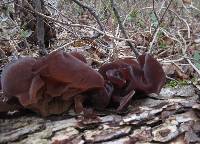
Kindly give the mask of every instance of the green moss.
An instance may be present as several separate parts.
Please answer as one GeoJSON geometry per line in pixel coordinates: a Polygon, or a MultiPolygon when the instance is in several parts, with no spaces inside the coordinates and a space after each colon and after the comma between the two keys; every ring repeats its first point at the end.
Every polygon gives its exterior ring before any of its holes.
{"type": "Polygon", "coordinates": [[[163,49],[167,48],[167,45],[165,43],[161,43],[158,45],[160,46],[158,47],[163,49]]]}
{"type": "Polygon", "coordinates": [[[138,15],[138,11],[134,10],[129,14],[128,19],[128,20],[132,21],[135,20],[136,17],[137,19],[138,15]]]}
{"type": "Polygon", "coordinates": [[[191,82],[188,80],[172,80],[168,82],[167,82],[165,86],[166,87],[172,87],[173,88],[177,86],[187,85],[191,82]]]}

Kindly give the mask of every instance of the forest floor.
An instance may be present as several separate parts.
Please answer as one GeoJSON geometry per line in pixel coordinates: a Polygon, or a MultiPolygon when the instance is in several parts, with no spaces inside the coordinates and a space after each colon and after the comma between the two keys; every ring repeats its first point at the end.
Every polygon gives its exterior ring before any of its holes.
{"type": "MultiPolygon", "coordinates": [[[[158,95],[149,93],[147,97],[133,98],[126,110],[121,113],[117,113],[113,108],[109,108],[103,111],[95,111],[94,117],[89,115],[94,112],[89,110],[84,114],[76,114],[72,108],[66,113],[56,116],[42,117],[35,113],[25,110],[23,112],[11,111],[7,113],[0,113],[0,143],[38,144],[49,143],[60,144],[103,143],[107,144],[158,143],[181,144],[200,143],[200,22],[200,0],[146,0],[142,1],[138,0],[115,0],[115,6],[121,20],[122,27],[121,28],[119,20],[113,10],[112,0],[87,0],[83,1],[73,0],[61,0],[57,1],[51,0],[46,0],[38,7],[33,7],[42,0],[18,0],[14,1],[8,0],[4,0],[0,2],[0,70],[2,71],[8,63],[12,62],[27,56],[38,58],[55,51],[78,52],[85,56],[88,65],[97,71],[103,64],[115,61],[119,59],[128,58],[136,59],[137,55],[134,51],[135,48],[140,55],[146,53],[152,54],[162,66],[166,76],[166,82],[158,95]]],[[[1,102],[4,94],[1,92],[1,102]]]]}

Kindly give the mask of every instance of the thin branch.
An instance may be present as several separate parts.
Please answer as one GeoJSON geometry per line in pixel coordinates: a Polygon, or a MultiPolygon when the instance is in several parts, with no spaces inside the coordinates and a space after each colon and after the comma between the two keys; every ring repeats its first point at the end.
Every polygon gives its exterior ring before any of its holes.
{"type": "MultiPolygon", "coordinates": [[[[162,24],[164,17],[172,2],[172,0],[170,0],[170,1],[163,14],[160,19],[159,21],[158,19],[158,24],[153,34],[153,39],[150,44],[148,52],[151,53],[152,52],[153,44],[155,41],[160,28],[161,23],[162,24]]],[[[161,11],[164,5],[165,1],[164,1],[161,7],[160,11],[161,11]]],[[[153,8],[154,10],[154,5],[153,8]]]]}
{"type": "Polygon", "coordinates": [[[192,63],[190,59],[186,59],[188,62],[198,74],[200,77],[200,70],[192,63]]]}
{"type": "MultiPolygon", "coordinates": [[[[129,38],[122,24],[122,22],[119,15],[114,3],[113,0],[110,0],[111,6],[113,10],[115,16],[118,22],[119,26],[120,29],[122,33],[126,39],[130,39],[129,38]]],[[[136,45],[135,43],[133,47],[133,44],[129,41],[127,41],[127,43],[130,47],[134,53],[137,58],[139,55],[138,51],[136,49],[136,45]]]]}
{"type": "Polygon", "coordinates": [[[3,59],[7,59],[7,56],[6,56],[4,51],[0,48],[0,58],[3,59]]]}
{"type": "Polygon", "coordinates": [[[1,7],[8,4],[15,2],[15,0],[11,0],[13,1],[3,2],[2,0],[2,4],[0,1],[0,7],[1,7]]]}
{"type": "Polygon", "coordinates": [[[200,12],[200,9],[199,9],[193,5],[190,5],[190,8],[192,8],[199,12],[200,12]]]}
{"type": "Polygon", "coordinates": [[[109,33],[105,31],[105,32],[102,31],[94,27],[87,25],[75,24],[61,21],[57,20],[50,16],[45,15],[36,11],[35,10],[30,8],[30,9],[25,8],[17,4],[16,5],[25,10],[28,12],[39,15],[54,22],[59,23],[59,24],[73,27],[83,27],[91,29],[96,31],[103,35],[104,35],[117,40],[128,41],[135,43],[135,40],[123,38],[118,38],[110,34],[107,34],[109,33]]]}
{"type": "Polygon", "coordinates": [[[51,51],[50,53],[63,49],[65,49],[65,47],[67,47],[73,44],[75,41],[71,41],[71,42],[65,44],[51,51]]]}
{"type": "Polygon", "coordinates": [[[173,0],[170,0],[170,1],[163,14],[160,19],[157,27],[161,27],[160,26],[163,21],[164,17],[170,6],[173,0]]]}
{"type": "Polygon", "coordinates": [[[155,0],[153,0],[153,12],[157,20],[158,22],[159,20],[159,18],[156,12],[155,5],[155,0]]]}
{"type": "MultiPolygon", "coordinates": [[[[36,30],[38,45],[40,50],[39,51],[40,55],[47,55],[47,52],[45,48],[44,39],[44,32],[45,34],[44,25],[44,20],[42,16],[37,15],[36,18],[37,21],[36,26],[36,30]]],[[[35,10],[41,13],[42,13],[42,10],[43,4],[42,0],[35,0],[33,1],[35,8],[35,10]]]]}
{"type": "MultiPolygon", "coordinates": [[[[95,19],[97,23],[98,24],[101,31],[104,31],[105,29],[101,22],[99,17],[97,13],[96,15],[96,11],[92,8],[86,5],[81,3],[80,1],[76,0],[72,0],[72,1],[84,9],[87,9],[90,13],[95,19]]],[[[95,39],[102,35],[101,33],[98,33],[96,34],[90,38],[95,39]]]]}

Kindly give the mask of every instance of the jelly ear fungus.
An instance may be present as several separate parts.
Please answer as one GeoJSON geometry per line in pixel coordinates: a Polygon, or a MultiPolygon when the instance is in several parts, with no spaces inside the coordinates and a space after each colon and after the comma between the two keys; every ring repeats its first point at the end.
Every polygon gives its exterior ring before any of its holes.
{"type": "Polygon", "coordinates": [[[121,110],[128,105],[129,102],[132,98],[135,93],[136,92],[147,94],[154,93],[159,93],[165,82],[165,74],[159,62],[149,54],[144,54],[146,55],[140,55],[137,59],[137,61],[134,60],[129,58],[124,59],[120,59],[110,63],[105,64],[101,67],[100,67],[99,71],[102,75],[104,78],[106,83],[113,84],[111,85],[115,88],[111,95],[111,101],[114,103],[119,106],[117,110],[121,110]]]}
{"type": "Polygon", "coordinates": [[[3,93],[9,99],[17,99],[19,102],[17,107],[10,107],[10,104],[6,103],[0,103],[0,112],[15,108],[21,107],[29,109],[42,115],[43,116],[47,116],[55,114],[60,114],[67,111],[72,106],[74,106],[76,112],[81,113],[86,105],[90,103],[93,108],[98,108],[103,109],[109,106],[114,106],[119,111],[127,107],[135,93],[139,92],[144,94],[155,93],[159,93],[165,82],[165,75],[160,63],[149,54],[141,55],[137,58],[137,61],[132,59],[120,59],[110,63],[105,64],[100,67],[99,72],[96,71],[86,64],[87,62],[84,56],[78,53],[68,53],[61,51],[56,51],[45,57],[37,58],[30,57],[22,58],[13,63],[8,64],[3,71],[1,80],[3,93]]]}

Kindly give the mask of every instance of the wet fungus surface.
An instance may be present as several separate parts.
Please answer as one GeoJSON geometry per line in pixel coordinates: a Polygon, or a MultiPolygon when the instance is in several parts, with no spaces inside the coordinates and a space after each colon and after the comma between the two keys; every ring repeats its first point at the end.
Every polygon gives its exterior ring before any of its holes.
{"type": "Polygon", "coordinates": [[[124,59],[120,59],[111,63],[104,64],[101,68],[100,66],[99,72],[104,76],[105,82],[112,86],[113,87],[112,98],[113,102],[117,102],[119,106],[118,109],[119,110],[123,109],[126,105],[130,101],[126,99],[131,99],[135,92],[144,93],[144,94],[157,93],[157,95],[160,91],[165,82],[165,74],[161,66],[158,61],[148,54],[144,55],[142,55],[137,58],[137,61],[134,60],[129,58],[124,59]]]}
{"type": "MultiPolygon", "coordinates": [[[[92,107],[97,108],[105,108],[111,104],[114,104],[120,110],[126,107],[133,96],[135,92],[141,92],[146,94],[151,93],[159,93],[165,82],[165,75],[161,66],[153,57],[147,54],[139,56],[136,61],[131,59],[122,59],[109,63],[105,64],[100,67],[99,72],[96,71],[86,64],[86,60],[83,55],[76,53],[67,53],[62,51],[58,51],[52,53],[45,57],[39,58],[28,57],[20,59],[13,63],[8,64],[3,70],[1,79],[3,94],[9,99],[17,98],[20,105],[27,109],[29,109],[42,115],[42,116],[46,116],[54,114],[60,114],[68,110],[73,105],[77,113],[83,111],[85,104],[91,104],[92,107]]],[[[0,108],[5,110],[5,105],[1,104],[0,108]]]]}

